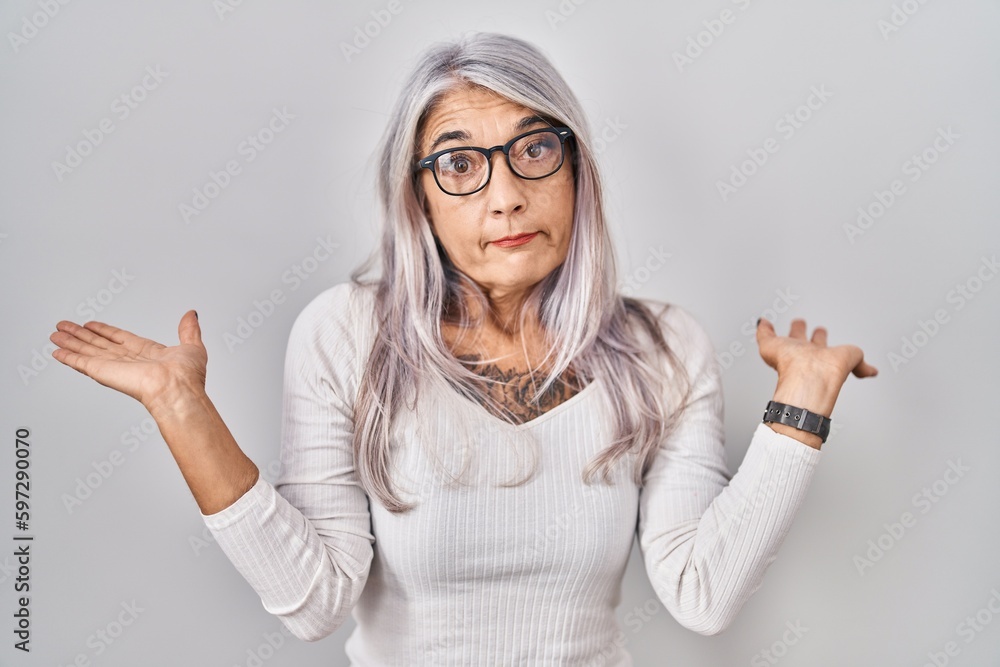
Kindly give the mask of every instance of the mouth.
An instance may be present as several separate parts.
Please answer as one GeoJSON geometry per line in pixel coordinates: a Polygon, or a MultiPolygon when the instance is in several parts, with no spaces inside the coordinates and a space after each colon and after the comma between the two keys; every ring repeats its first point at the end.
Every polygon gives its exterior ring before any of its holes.
{"type": "Polygon", "coordinates": [[[501,247],[513,247],[523,245],[531,241],[536,236],[538,232],[523,234],[505,237],[491,242],[491,244],[501,247]]]}

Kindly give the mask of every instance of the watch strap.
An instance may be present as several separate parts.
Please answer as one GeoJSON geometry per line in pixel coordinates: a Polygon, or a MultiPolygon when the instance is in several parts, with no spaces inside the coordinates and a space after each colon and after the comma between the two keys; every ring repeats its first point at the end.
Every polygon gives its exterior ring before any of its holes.
{"type": "Polygon", "coordinates": [[[807,410],[772,400],[768,402],[762,421],[766,423],[770,422],[784,424],[819,436],[824,444],[829,434],[831,422],[830,418],[807,410]]]}

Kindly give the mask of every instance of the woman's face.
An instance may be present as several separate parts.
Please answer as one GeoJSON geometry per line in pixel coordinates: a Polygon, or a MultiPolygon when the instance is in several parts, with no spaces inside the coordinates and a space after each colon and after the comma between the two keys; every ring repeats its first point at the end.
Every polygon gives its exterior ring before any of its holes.
{"type": "MultiPolygon", "coordinates": [[[[560,169],[550,176],[536,180],[526,180],[514,174],[500,151],[494,152],[492,176],[485,188],[471,195],[455,196],[442,192],[429,169],[420,169],[420,183],[426,196],[426,210],[432,229],[454,265],[474,280],[494,302],[516,299],[560,265],[567,256],[573,218],[575,194],[570,145],[567,141],[565,159],[560,169]],[[495,244],[499,239],[530,233],[536,234],[529,242],[509,247],[495,244]]],[[[531,110],[480,88],[460,88],[446,95],[426,120],[420,146],[420,157],[452,147],[469,146],[490,147],[504,144],[520,133],[549,126],[543,121],[524,127],[517,126],[522,119],[537,115],[531,110]],[[464,132],[466,137],[436,142],[442,134],[464,132]]]]}

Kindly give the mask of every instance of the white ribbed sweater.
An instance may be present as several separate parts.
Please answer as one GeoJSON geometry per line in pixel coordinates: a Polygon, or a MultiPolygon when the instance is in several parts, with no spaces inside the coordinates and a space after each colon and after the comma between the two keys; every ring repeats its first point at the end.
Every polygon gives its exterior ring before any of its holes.
{"type": "Polygon", "coordinates": [[[411,411],[401,416],[393,440],[394,480],[405,500],[419,503],[411,512],[396,516],[368,498],[358,482],[352,452],[352,404],[374,335],[372,291],[344,282],[321,293],[303,309],[291,328],[285,361],[280,474],[274,485],[260,478],[247,493],[217,514],[201,515],[225,554],[259,595],[263,606],[300,639],[317,640],[334,632],[353,611],[357,626],[344,647],[354,667],[436,665],[632,665],[614,611],[620,600],[621,582],[636,533],[649,579],[664,606],[682,626],[703,634],[718,633],[730,624],[749,596],[759,588],[804,496],[822,452],[758,423],[737,474],[728,473],[724,455],[723,400],[719,369],[709,337],[689,312],[673,304],[659,320],[667,341],[685,364],[696,388],[681,425],[662,445],[641,490],[631,480],[632,454],[619,462],[611,485],[582,483],[584,465],[607,445],[611,434],[607,398],[600,378],[564,403],[525,424],[510,426],[451,389],[421,392],[419,420],[411,411]],[[445,484],[444,468],[456,474],[467,463],[465,486],[445,484]],[[522,486],[502,486],[505,481],[518,481],[537,463],[536,475],[522,486]]]}

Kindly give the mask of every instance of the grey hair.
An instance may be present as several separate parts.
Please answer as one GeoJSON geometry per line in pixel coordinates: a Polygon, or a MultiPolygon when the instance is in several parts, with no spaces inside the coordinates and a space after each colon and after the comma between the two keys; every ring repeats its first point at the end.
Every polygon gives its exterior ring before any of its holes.
{"type": "Polygon", "coordinates": [[[602,186],[585,113],[573,92],[544,54],[524,40],[496,33],[472,33],[453,42],[433,44],[418,60],[395,103],[377,151],[377,193],[382,229],[380,246],[349,276],[354,284],[375,287],[377,333],[359,385],[354,414],[353,449],[360,482],[390,512],[405,512],[414,507],[397,497],[390,475],[390,430],[410,388],[417,392],[420,379],[442,379],[462,395],[486,403],[512,425],[515,416],[496,400],[478,395],[475,386],[486,380],[453,357],[442,336],[441,321],[455,311],[461,327],[473,327],[464,298],[478,299],[480,313],[487,312],[487,297],[469,277],[454,266],[432,232],[421,185],[414,173],[424,122],[444,95],[462,85],[488,90],[572,130],[575,200],[570,246],[565,261],[531,289],[519,314],[522,323],[533,313],[544,329],[549,371],[533,402],[572,365],[577,377],[588,382],[603,377],[614,415],[614,439],[581,472],[587,485],[599,471],[605,484],[617,460],[634,453],[633,479],[639,486],[660,445],[673,429],[691,392],[690,378],[659,330],[658,315],[638,300],[617,294],[617,266],[604,212],[602,186]],[[380,257],[381,275],[369,280],[362,279],[380,257]],[[631,326],[636,321],[652,343],[652,349],[631,326]],[[675,372],[668,376],[661,360],[666,359],[675,372]]]}

